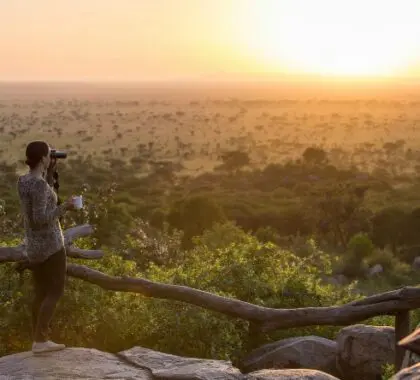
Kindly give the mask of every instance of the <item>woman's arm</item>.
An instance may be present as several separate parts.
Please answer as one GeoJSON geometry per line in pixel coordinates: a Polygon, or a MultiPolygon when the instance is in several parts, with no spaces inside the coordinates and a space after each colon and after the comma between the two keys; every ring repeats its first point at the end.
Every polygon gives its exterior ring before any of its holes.
{"type": "Polygon", "coordinates": [[[59,206],[55,206],[51,209],[47,210],[47,203],[48,191],[50,191],[48,188],[49,185],[43,180],[37,180],[35,184],[31,191],[32,203],[32,221],[35,227],[41,227],[51,222],[55,219],[63,215],[66,210],[67,205],[64,203],[59,206]]]}

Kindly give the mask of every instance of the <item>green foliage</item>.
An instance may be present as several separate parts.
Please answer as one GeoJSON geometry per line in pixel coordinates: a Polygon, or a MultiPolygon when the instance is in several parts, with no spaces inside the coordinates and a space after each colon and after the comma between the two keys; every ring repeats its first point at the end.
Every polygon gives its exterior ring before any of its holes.
{"type": "MultiPolygon", "coordinates": [[[[418,185],[413,183],[405,187],[394,186],[393,177],[358,179],[360,171],[327,164],[328,153],[321,148],[306,149],[303,162],[272,163],[261,169],[239,171],[251,161],[247,152],[236,151],[224,157],[224,169],[229,172],[218,171],[189,177],[180,174],[174,165],[151,159],[157,145],[144,143],[140,157],[130,163],[110,157],[96,165],[88,158],[69,159],[62,167],[60,195],[64,198],[72,193],[83,194],[86,206],[83,210],[65,215],[64,228],[81,223],[93,223],[96,228],[93,238],[78,240],[78,245],[85,248],[103,248],[107,253],[104,259],[87,265],[111,275],[141,277],[165,283],[191,286],[208,292],[270,307],[330,306],[344,303],[359,297],[359,290],[369,294],[418,281],[406,264],[401,263],[403,248],[414,248],[418,242],[419,198],[418,185]],[[326,285],[320,279],[331,274],[339,264],[344,264],[346,273],[359,280],[347,286],[326,285]],[[378,278],[364,279],[365,268],[378,263],[384,267],[386,273],[378,278]],[[329,249],[329,255],[319,248],[318,242],[329,249]]],[[[69,277],[65,294],[57,311],[52,330],[54,339],[113,352],[136,345],[140,345],[181,355],[215,358],[234,358],[244,352],[247,335],[247,323],[179,302],[148,298],[135,294],[107,291],[69,277]]],[[[0,328],[1,354],[28,349],[30,333],[29,323],[31,286],[29,272],[21,280],[9,263],[0,266],[0,328]]],[[[1,171],[0,236],[11,237],[0,244],[18,244],[22,236],[21,222],[15,189],[8,185],[16,180],[16,166],[3,166],[1,171]]],[[[275,332],[265,336],[267,340],[299,335],[313,334],[333,338],[338,327],[314,326],[275,332]]],[[[369,323],[392,325],[392,316],[372,318],[369,323]]],[[[415,311],[412,315],[418,319],[420,314],[415,311]]]]}
{"type": "Polygon", "coordinates": [[[243,244],[248,240],[249,236],[246,232],[235,224],[231,222],[227,221],[228,222],[215,223],[212,228],[206,230],[200,235],[193,238],[192,241],[196,246],[206,246],[210,250],[220,249],[228,246],[232,244],[243,244]]]}
{"type": "Polygon", "coordinates": [[[372,239],[374,243],[380,247],[383,247],[388,244],[394,248],[403,241],[403,234],[404,228],[402,228],[406,219],[405,211],[395,207],[388,207],[375,214],[372,219],[372,239]]]}
{"type": "Polygon", "coordinates": [[[197,195],[182,200],[174,204],[168,216],[169,223],[174,227],[183,231],[183,247],[186,248],[191,247],[191,239],[195,236],[199,236],[207,229],[211,228],[214,224],[225,220],[225,216],[222,209],[213,199],[208,196],[202,195],[197,195]]]}
{"type": "Polygon", "coordinates": [[[349,252],[352,256],[352,258],[356,260],[361,261],[365,259],[371,255],[374,249],[374,245],[369,237],[366,233],[356,233],[350,240],[347,247],[349,252]]]}
{"type": "Polygon", "coordinates": [[[367,259],[372,254],[374,250],[374,246],[369,237],[366,233],[356,233],[349,241],[347,247],[347,251],[343,258],[343,260],[340,272],[349,277],[352,278],[363,276],[365,275],[368,268],[368,264],[367,259]]]}
{"type": "Polygon", "coordinates": [[[383,367],[382,378],[380,379],[385,380],[390,380],[396,373],[395,369],[395,365],[391,364],[385,364],[383,367]]]}
{"type": "MultiPolygon", "coordinates": [[[[332,260],[312,243],[312,254],[303,259],[270,243],[263,243],[231,223],[217,224],[201,236],[193,239],[194,247],[184,253],[185,257],[177,265],[174,261],[171,266],[149,264],[147,270],[141,271],[134,261],[128,261],[106,250],[105,257],[98,261],[90,261],[88,266],[113,276],[143,277],[157,282],[189,286],[221,296],[230,297],[269,307],[287,307],[324,306],[344,303],[355,298],[353,286],[337,287],[321,283],[321,275],[332,272],[332,260]]],[[[52,338],[74,346],[94,347],[105,351],[114,352],[138,345],[180,355],[237,360],[245,351],[247,339],[247,323],[239,319],[235,319],[191,305],[168,300],[148,298],[132,293],[106,291],[98,287],[69,277],[64,295],[59,304],[52,327],[52,338]]],[[[0,339],[3,343],[0,354],[27,350],[30,343],[30,303],[31,289],[30,272],[25,272],[21,282],[12,265],[0,265],[0,279],[2,298],[6,301],[0,305],[0,322],[4,328],[0,330],[0,339]]],[[[280,338],[295,334],[306,334],[311,332],[332,338],[337,329],[329,327],[314,327],[277,332],[266,336],[267,340],[280,338]]],[[[91,248],[94,239],[84,238],[76,242],[81,248],[91,248]]]]}
{"type": "MultiPolygon", "coordinates": [[[[195,247],[187,253],[184,263],[178,267],[168,271],[161,267],[152,266],[146,277],[165,283],[170,282],[199,289],[219,295],[234,298],[268,307],[282,308],[342,304],[354,298],[352,286],[339,288],[323,284],[320,279],[321,273],[331,273],[332,264],[328,256],[314,247],[313,254],[303,259],[270,243],[261,243],[255,238],[238,229],[237,235],[230,244],[222,238],[220,246],[216,248],[217,236],[223,236],[223,229],[230,235],[236,227],[229,225],[220,225],[206,232],[204,237],[195,239],[195,247]],[[207,240],[212,242],[211,248],[206,245],[207,240]]],[[[181,313],[179,317],[180,323],[174,336],[165,340],[159,348],[165,347],[179,351],[183,341],[187,347],[187,340],[194,341],[199,337],[203,344],[200,356],[211,357],[217,352],[219,357],[232,356],[232,343],[238,349],[244,350],[243,343],[247,332],[245,323],[230,320],[217,314],[195,310],[190,307],[177,310],[181,313]],[[212,335],[203,335],[203,330],[208,330],[208,326],[213,326],[212,335]],[[219,342],[218,351],[209,352],[209,347],[214,347],[215,342],[219,342]],[[203,316],[191,322],[190,314],[203,316]]],[[[335,328],[314,328],[319,334],[331,337],[336,330],[335,328]]],[[[289,335],[291,331],[282,331],[271,334],[271,339],[279,339],[289,335]]],[[[173,313],[173,302],[165,307],[161,303],[159,312],[160,316],[167,310],[173,313]]],[[[293,330],[293,334],[307,334],[311,328],[293,330]]],[[[175,328],[175,323],[172,318],[171,330],[175,328]]],[[[183,355],[190,351],[182,351],[183,355]]]]}
{"type": "Polygon", "coordinates": [[[416,285],[418,281],[410,266],[400,260],[388,249],[375,249],[371,255],[365,260],[367,267],[372,267],[377,264],[382,266],[384,272],[377,278],[365,279],[365,287],[370,288],[372,293],[377,293],[381,291],[381,288],[384,291],[403,286],[416,285]]]}
{"type": "Polygon", "coordinates": [[[146,269],[151,262],[157,265],[162,265],[168,268],[183,262],[184,252],[181,248],[183,232],[173,229],[169,229],[168,224],[164,223],[162,229],[157,229],[153,227],[147,222],[137,218],[133,223],[133,228],[125,235],[125,239],[120,242],[118,248],[114,249],[114,252],[127,259],[134,260],[138,268],[142,270],[146,269]]]}
{"type": "Polygon", "coordinates": [[[264,227],[260,227],[255,233],[255,237],[256,235],[257,239],[263,242],[270,242],[275,243],[279,241],[280,239],[278,232],[272,227],[270,226],[266,226],[264,227]]]}
{"type": "Polygon", "coordinates": [[[385,272],[392,274],[393,273],[406,274],[410,274],[411,270],[410,266],[405,263],[400,261],[393,253],[390,249],[380,249],[376,248],[369,256],[366,261],[370,267],[376,264],[380,264],[383,268],[385,272]]]}

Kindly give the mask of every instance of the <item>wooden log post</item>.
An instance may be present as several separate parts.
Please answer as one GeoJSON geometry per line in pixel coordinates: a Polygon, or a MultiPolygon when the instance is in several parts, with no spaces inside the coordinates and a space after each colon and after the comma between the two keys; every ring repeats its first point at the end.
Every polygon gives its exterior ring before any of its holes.
{"type": "Polygon", "coordinates": [[[400,311],[395,314],[395,370],[398,371],[401,369],[403,362],[405,353],[405,349],[397,344],[401,339],[409,335],[410,331],[410,310],[405,311],[400,311]]]}

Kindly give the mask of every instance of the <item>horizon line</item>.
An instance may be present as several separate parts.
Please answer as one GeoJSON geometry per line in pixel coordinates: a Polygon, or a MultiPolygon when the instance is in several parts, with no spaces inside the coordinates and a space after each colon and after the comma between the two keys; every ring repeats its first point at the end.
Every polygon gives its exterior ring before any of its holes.
{"type": "MultiPolygon", "coordinates": [[[[321,83],[345,83],[349,84],[354,83],[375,83],[410,84],[411,80],[415,82],[420,81],[420,76],[408,77],[350,77],[328,76],[285,76],[276,78],[266,77],[216,78],[153,78],[149,79],[145,78],[141,79],[75,79],[18,79],[4,79],[0,78],[0,84],[144,84],[169,84],[173,83],[180,84],[216,84],[220,83],[231,84],[251,83],[272,84],[292,83],[309,84],[312,82],[321,83]]],[[[417,83],[411,83],[414,85],[417,83]]]]}

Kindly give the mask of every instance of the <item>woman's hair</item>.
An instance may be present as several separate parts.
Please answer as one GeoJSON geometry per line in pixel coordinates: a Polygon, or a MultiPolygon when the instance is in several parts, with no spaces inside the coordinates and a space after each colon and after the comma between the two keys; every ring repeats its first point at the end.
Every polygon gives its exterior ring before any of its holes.
{"type": "Polygon", "coordinates": [[[25,163],[32,169],[33,169],[39,164],[43,157],[48,156],[49,152],[49,145],[44,141],[33,141],[28,144],[26,150],[26,159],[25,163]]]}

